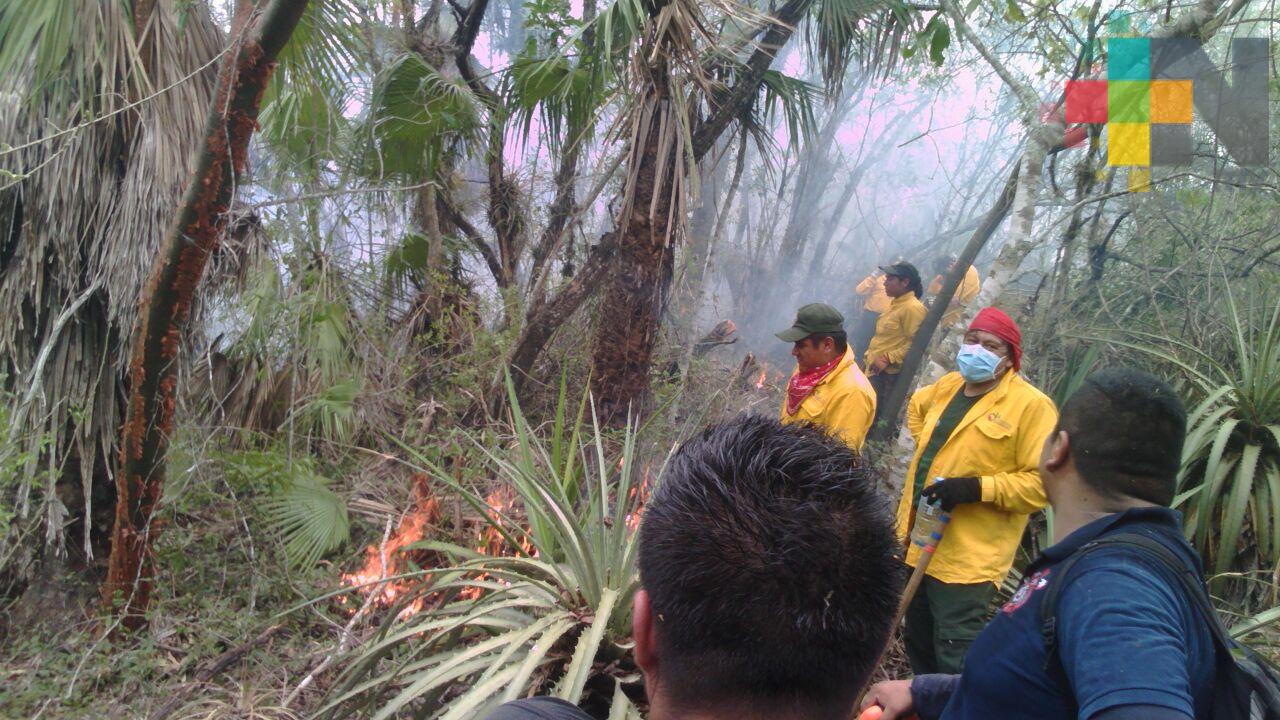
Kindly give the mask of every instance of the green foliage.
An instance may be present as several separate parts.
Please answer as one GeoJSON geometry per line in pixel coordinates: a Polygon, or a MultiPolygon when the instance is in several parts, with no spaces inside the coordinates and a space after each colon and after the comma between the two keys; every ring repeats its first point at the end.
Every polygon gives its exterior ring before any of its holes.
{"type": "Polygon", "coordinates": [[[481,127],[480,103],[463,82],[445,77],[416,54],[404,54],[391,63],[376,81],[367,122],[367,131],[374,143],[375,155],[365,160],[365,172],[373,176],[401,175],[413,178],[433,179],[446,154],[460,151],[463,147],[475,142],[481,127]]]}
{"type": "Polygon", "coordinates": [[[1096,343],[1086,346],[1079,346],[1072,348],[1066,359],[1066,363],[1052,390],[1051,397],[1057,407],[1061,407],[1072,394],[1081,386],[1083,382],[1096,368],[1101,357],[1102,345],[1096,343]]]}
{"type": "Polygon", "coordinates": [[[593,71],[590,63],[574,64],[561,54],[543,58],[528,56],[517,59],[510,69],[510,88],[507,101],[515,108],[515,117],[526,139],[530,136],[533,118],[536,112],[546,132],[546,138],[553,149],[558,149],[563,141],[582,142],[581,138],[565,138],[565,128],[589,128],[591,119],[604,102],[604,76],[593,71]]]}
{"type": "Polygon", "coordinates": [[[771,119],[774,114],[781,110],[792,142],[800,140],[807,144],[816,130],[814,107],[821,99],[823,95],[822,88],[774,70],[766,70],[762,81],[763,93],[761,106],[765,119],[771,119]]]}
{"type": "Polygon", "coordinates": [[[390,282],[396,284],[405,280],[410,277],[415,277],[426,271],[429,254],[429,239],[421,233],[415,232],[409,232],[401,239],[400,243],[391,249],[387,254],[384,261],[384,266],[390,282]]]}
{"type": "MultiPolygon", "coordinates": [[[[26,0],[0,0],[0,77],[12,78],[24,76],[30,80],[23,89],[33,93],[45,92],[73,103],[90,103],[99,100],[89,94],[80,95],[73,90],[79,85],[91,86],[95,73],[102,70],[102,62],[95,58],[83,56],[79,51],[81,46],[76,41],[81,31],[82,4],[71,0],[48,0],[41,2],[30,2],[26,0]]],[[[122,0],[110,0],[122,6],[128,5],[122,0]]]]}
{"type": "Polygon", "coordinates": [[[358,377],[338,382],[326,388],[315,397],[309,400],[299,409],[298,414],[307,426],[316,428],[321,437],[346,445],[353,441],[358,425],[355,402],[361,390],[361,381],[358,377]]]}
{"type": "Polygon", "coordinates": [[[951,44],[951,35],[950,28],[943,15],[940,13],[935,15],[928,21],[923,29],[916,34],[915,44],[904,49],[903,56],[909,59],[921,50],[927,50],[930,61],[934,66],[941,66],[945,60],[945,52],[951,44]]]}
{"type": "Polygon", "coordinates": [[[1191,411],[1176,504],[1187,511],[1188,532],[1214,572],[1275,569],[1280,551],[1280,303],[1259,301],[1254,310],[1240,312],[1228,282],[1225,286],[1225,352],[1215,356],[1211,343],[1194,342],[1146,333],[1133,333],[1145,344],[1121,343],[1154,355],[1184,373],[1203,397],[1191,411]]]}
{"type": "MultiPolygon", "coordinates": [[[[1019,6],[1016,0],[1006,0],[1004,18],[1008,21],[1018,23],[1026,22],[1027,18],[1025,14],[1019,6]]],[[[1083,7],[1078,10],[1083,11],[1083,16],[1078,12],[1076,16],[1083,20],[1088,18],[1088,9],[1083,7]]]]}
{"type": "MultiPolygon", "coordinates": [[[[362,425],[354,404],[362,386],[360,369],[363,358],[358,355],[353,336],[357,318],[341,278],[322,262],[313,262],[298,269],[292,283],[284,284],[279,267],[272,261],[254,269],[241,300],[245,330],[234,348],[238,354],[271,359],[282,353],[289,355],[284,361],[294,371],[291,420],[302,424],[301,431],[344,444],[353,441],[362,425]]],[[[269,359],[264,365],[275,365],[269,359]]]]}
{"type": "Polygon", "coordinates": [[[270,532],[281,540],[289,564],[298,568],[312,567],[325,555],[342,546],[349,539],[350,523],[344,501],[328,487],[330,482],[316,470],[313,459],[306,457],[291,458],[285,453],[274,451],[247,451],[224,456],[228,480],[243,491],[260,494],[256,505],[270,532]]]}
{"type": "Polygon", "coordinates": [[[366,34],[356,23],[365,13],[353,0],[311,0],[287,44],[283,49],[265,95],[260,117],[261,135],[281,157],[302,170],[305,178],[316,178],[320,161],[344,154],[340,140],[349,125],[341,113],[352,97],[357,78],[368,71],[364,59],[371,51],[366,42],[366,34]]]}
{"type": "MultiPolygon", "coordinates": [[[[434,596],[429,609],[398,623],[386,623],[382,635],[366,645],[349,663],[326,709],[331,717],[359,714],[381,719],[412,712],[439,718],[483,717],[494,705],[535,692],[551,692],[571,702],[580,702],[590,676],[612,661],[624,659],[631,597],[637,587],[635,522],[640,495],[635,476],[635,432],[628,426],[616,456],[594,418],[587,437],[582,403],[576,420],[569,423],[563,382],[556,417],[549,439],[534,433],[512,396],[513,443],[504,451],[480,447],[494,472],[513,489],[528,527],[488,506],[479,491],[461,485],[420,451],[404,446],[416,466],[447,485],[487,519],[491,528],[503,537],[515,556],[491,557],[451,543],[425,542],[419,546],[456,558],[454,567],[412,571],[403,577],[422,579],[421,597],[434,596]],[[462,593],[477,594],[476,599],[460,599],[462,593]]],[[[633,712],[619,688],[613,695],[615,717],[626,717],[633,712]]]]}

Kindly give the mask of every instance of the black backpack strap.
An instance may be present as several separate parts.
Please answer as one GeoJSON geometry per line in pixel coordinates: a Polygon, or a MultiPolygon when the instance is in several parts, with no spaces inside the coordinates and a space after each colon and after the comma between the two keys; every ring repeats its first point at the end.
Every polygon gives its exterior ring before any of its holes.
{"type": "Polygon", "coordinates": [[[1201,579],[1185,560],[1160,542],[1146,535],[1135,533],[1116,533],[1085,544],[1055,568],[1040,606],[1041,633],[1047,646],[1046,670],[1058,662],[1056,616],[1057,605],[1069,571],[1075,563],[1090,552],[1108,547],[1121,546],[1138,548],[1148,557],[1156,560],[1174,574],[1186,596],[1208,625],[1217,650],[1229,658],[1234,645],[1215,610],[1201,579]]]}

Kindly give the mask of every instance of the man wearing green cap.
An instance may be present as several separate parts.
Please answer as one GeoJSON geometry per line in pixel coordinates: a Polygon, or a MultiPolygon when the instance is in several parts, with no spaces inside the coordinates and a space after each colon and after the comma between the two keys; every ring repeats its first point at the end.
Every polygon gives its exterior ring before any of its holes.
{"type": "Polygon", "coordinates": [[[798,423],[811,423],[823,428],[828,434],[839,439],[855,451],[860,451],[875,414],[876,400],[872,386],[855,361],[853,352],[848,346],[841,313],[829,305],[814,302],[799,309],[793,326],[775,334],[780,340],[793,343],[792,355],[796,358],[797,368],[790,377],[780,419],[783,424],[798,423]]]}

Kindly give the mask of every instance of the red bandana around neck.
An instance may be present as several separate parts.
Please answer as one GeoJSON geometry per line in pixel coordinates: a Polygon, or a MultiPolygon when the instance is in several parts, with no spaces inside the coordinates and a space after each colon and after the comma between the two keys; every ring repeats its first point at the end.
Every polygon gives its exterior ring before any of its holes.
{"type": "Polygon", "coordinates": [[[831,361],[808,372],[798,372],[790,378],[787,388],[787,401],[786,408],[788,414],[793,415],[798,411],[802,403],[811,393],[816,385],[834,371],[843,358],[837,357],[831,361]]]}

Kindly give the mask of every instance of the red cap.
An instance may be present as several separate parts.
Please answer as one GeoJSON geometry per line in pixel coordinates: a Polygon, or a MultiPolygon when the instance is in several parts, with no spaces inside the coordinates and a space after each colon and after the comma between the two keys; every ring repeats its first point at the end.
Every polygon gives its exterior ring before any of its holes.
{"type": "Polygon", "coordinates": [[[1022,351],[1021,344],[1021,333],[1019,327],[1011,317],[1004,312],[994,307],[986,307],[979,312],[969,326],[968,330],[979,330],[989,332],[1007,343],[1011,349],[1011,361],[1014,369],[1019,371],[1021,364],[1022,351]]]}

